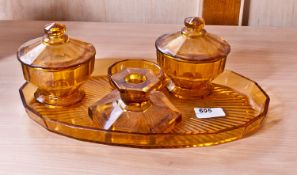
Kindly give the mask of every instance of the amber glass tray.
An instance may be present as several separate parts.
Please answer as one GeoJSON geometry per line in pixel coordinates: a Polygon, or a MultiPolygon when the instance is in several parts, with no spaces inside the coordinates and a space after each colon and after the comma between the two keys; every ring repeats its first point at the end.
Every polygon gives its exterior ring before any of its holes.
{"type": "Polygon", "coordinates": [[[81,140],[116,145],[147,148],[193,147],[202,146],[208,146],[232,141],[243,137],[255,132],[262,124],[268,111],[269,98],[259,85],[251,80],[232,71],[226,71],[221,74],[213,81],[214,89],[212,94],[202,99],[192,100],[185,101],[172,96],[165,89],[164,92],[174,105],[179,109],[183,116],[181,122],[169,133],[155,133],[151,134],[122,132],[105,130],[97,128],[93,121],[88,115],[88,107],[101,98],[111,92],[113,88],[110,84],[106,74],[108,66],[117,61],[116,59],[102,59],[96,60],[95,67],[95,71],[92,78],[85,83],[82,87],[86,93],[85,98],[79,103],[70,107],[47,107],[35,101],[34,94],[36,87],[29,83],[25,83],[20,89],[20,95],[28,115],[39,124],[50,131],[81,140]],[[205,119],[199,119],[195,116],[194,107],[220,107],[224,109],[226,116],[217,118],[205,119]]]}

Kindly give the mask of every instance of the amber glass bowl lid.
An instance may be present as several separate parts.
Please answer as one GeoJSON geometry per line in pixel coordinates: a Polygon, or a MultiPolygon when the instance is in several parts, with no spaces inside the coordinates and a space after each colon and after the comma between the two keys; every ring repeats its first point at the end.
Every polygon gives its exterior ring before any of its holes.
{"type": "Polygon", "coordinates": [[[57,23],[51,23],[44,28],[45,33],[43,37],[36,38],[25,43],[18,49],[17,55],[18,59],[21,63],[31,67],[37,68],[50,69],[62,69],[77,66],[83,63],[88,61],[94,57],[96,53],[95,49],[92,44],[87,43],[82,41],[71,38],[70,39],[66,33],[66,29],[65,25],[57,23]]]}
{"type": "Polygon", "coordinates": [[[184,23],[185,27],[181,31],[170,34],[166,34],[162,36],[157,39],[155,44],[158,51],[165,54],[177,59],[181,61],[189,61],[193,62],[198,61],[205,61],[212,60],[218,58],[225,57],[229,54],[230,50],[230,45],[222,38],[215,35],[209,33],[204,29],[205,23],[203,19],[199,17],[189,17],[184,19],[184,23]]]}

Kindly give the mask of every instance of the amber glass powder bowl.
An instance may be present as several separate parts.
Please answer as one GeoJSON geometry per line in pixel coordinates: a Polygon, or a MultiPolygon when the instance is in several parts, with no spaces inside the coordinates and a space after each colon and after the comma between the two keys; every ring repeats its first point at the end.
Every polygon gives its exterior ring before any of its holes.
{"type": "Polygon", "coordinates": [[[54,106],[68,106],[76,103],[82,100],[84,96],[84,91],[80,90],[80,86],[87,80],[89,79],[94,67],[95,53],[96,53],[95,49],[91,44],[75,39],[69,38],[67,34],[65,25],[57,23],[51,23],[45,27],[44,32],[45,32],[44,36],[32,40],[25,43],[18,49],[17,56],[18,59],[21,63],[23,71],[24,77],[27,81],[38,87],[38,88],[34,94],[35,100],[43,104],[54,106]]]}
{"type": "Polygon", "coordinates": [[[165,74],[170,80],[167,89],[177,97],[186,99],[203,97],[209,95],[212,90],[212,86],[211,81],[217,77],[224,70],[226,58],[230,51],[230,45],[222,38],[207,32],[204,28],[205,23],[203,19],[198,17],[187,17],[184,22],[185,27],[182,30],[175,33],[162,35],[157,39],[155,44],[157,52],[157,56],[158,62],[165,74]]]}

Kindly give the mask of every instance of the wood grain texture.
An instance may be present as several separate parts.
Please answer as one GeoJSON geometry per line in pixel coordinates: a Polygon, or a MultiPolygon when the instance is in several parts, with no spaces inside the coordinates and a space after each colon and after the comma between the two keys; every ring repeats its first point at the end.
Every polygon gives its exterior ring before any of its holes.
{"type": "Polygon", "coordinates": [[[204,0],[203,5],[203,18],[205,19],[206,23],[206,24],[219,25],[238,25],[239,23],[240,10],[241,4],[241,0],[204,0]]]}
{"type": "Polygon", "coordinates": [[[200,8],[201,2],[202,0],[161,0],[163,1],[157,0],[153,0],[152,3],[152,12],[151,14],[149,23],[161,23],[182,24],[184,20],[185,17],[193,16],[197,16],[200,12],[200,8]]]}
{"type": "MultiPolygon", "coordinates": [[[[296,174],[297,168],[297,149],[296,145],[297,129],[296,125],[297,121],[295,109],[297,105],[296,83],[297,75],[296,65],[297,61],[296,57],[297,53],[296,47],[297,41],[296,29],[239,27],[233,26],[227,27],[205,26],[208,31],[222,36],[229,41],[232,47],[231,53],[227,60],[227,68],[235,71],[258,82],[267,92],[271,99],[268,115],[263,128],[255,134],[243,139],[229,143],[211,147],[176,149],[138,149],[103,145],[79,141],[49,132],[28,118],[23,107],[17,90],[24,82],[20,65],[16,59],[15,53],[18,47],[26,41],[41,35],[43,27],[48,22],[40,21],[36,22],[24,21],[1,21],[0,26],[0,154],[0,174],[40,174],[44,175],[61,174],[65,175],[82,174],[127,174],[131,175],[142,174],[154,175],[161,174],[169,175],[206,174],[247,175],[254,174],[271,175],[296,174]]],[[[97,51],[96,58],[156,58],[154,44],[155,39],[162,34],[179,30],[182,25],[168,25],[136,24],[132,26],[125,24],[112,24],[89,22],[65,22],[68,27],[70,36],[93,43],[97,51]]]]}
{"type": "Polygon", "coordinates": [[[88,19],[88,21],[105,21],[105,9],[103,0],[37,0],[39,1],[33,0],[0,0],[0,19],[4,19],[7,20],[11,19],[16,20],[79,20],[84,20],[88,19]]]}
{"type": "MultiPolygon", "coordinates": [[[[182,24],[184,17],[202,15],[202,5],[203,0],[119,0],[0,0],[0,20],[57,20],[80,21],[122,22],[129,23],[167,23],[182,24]]],[[[243,25],[260,26],[297,26],[297,0],[246,0],[244,18],[243,25]]],[[[238,22],[235,17],[238,12],[238,0],[204,0],[207,7],[207,12],[209,16],[205,15],[206,21],[212,24],[237,24],[238,22]],[[235,5],[229,5],[233,2],[235,5]],[[227,9],[224,11],[218,9],[227,9]]]]}
{"type": "Polygon", "coordinates": [[[250,2],[250,6],[248,25],[255,26],[297,26],[297,1],[295,0],[249,0],[250,2]]]}
{"type": "Polygon", "coordinates": [[[37,0],[0,0],[0,19],[11,20],[46,20],[91,21],[138,23],[183,23],[183,18],[190,16],[197,16],[200,10],[199,5],[202,0],[165,0],[161,1],[157,0],[37,0]]]}

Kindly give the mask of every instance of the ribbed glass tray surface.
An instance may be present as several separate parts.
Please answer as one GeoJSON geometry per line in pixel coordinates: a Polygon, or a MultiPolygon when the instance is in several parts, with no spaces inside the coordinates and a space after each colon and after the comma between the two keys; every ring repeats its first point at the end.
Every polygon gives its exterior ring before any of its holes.
{"type": "Polygon", "coordinates": [[[85,83],[82,87],[86,93],[85,99],[78,104],[68,107],[48,107],[35,101],[33,95],[37,88],[32,84],[26,83],[20,88],[20,92],[23,103],[29,116],[42,126],[50,131],[81,140],[116,145],[147,148],[195,147],[198,146],[208,146],[232,141],[253,133],[261,126],[268,110],[269,98],[259,85],[251,80],[231,71],[226,71],[221,74],[213,81],[214,87],[212,94],[204,98],[195,100],[181,100],[171,95],[164,89],[164,93],[175,106],[182,114],[182,121],[169,133],[155,133],[151,134],[139,133],[132,133],[99,129],[94,122],[88,115],[88,107],[109,93],[113,90],[106,75],[106,71],[109,65],[119,60],[113,59],[97,59],[95,65],[95,71],[92,78],[85,83]],[[196,118],[194,110],[195,107],[200,107],[211,108],[215,107],[223,108],[226,114],[225,117],[202,119],[196,118]]]}

